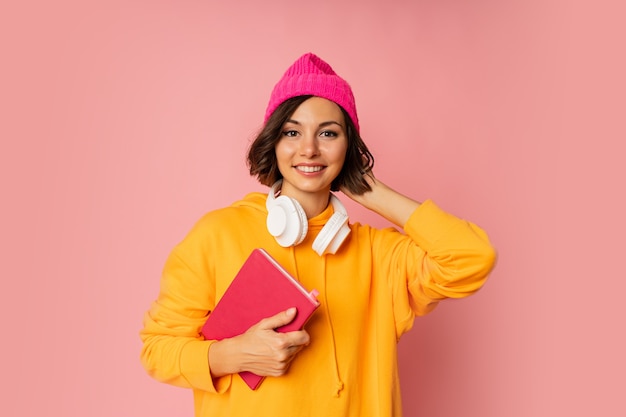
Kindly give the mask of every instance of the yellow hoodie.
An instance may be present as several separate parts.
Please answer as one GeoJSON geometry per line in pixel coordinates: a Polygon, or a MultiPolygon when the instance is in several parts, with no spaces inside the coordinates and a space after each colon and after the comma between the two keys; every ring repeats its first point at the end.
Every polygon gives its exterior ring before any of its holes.
{"type": "Polygon", "coordinates": [[[159,296],[145,316],[141,337],[143,341],[141,360],[150,375],[159,381],[193,389],[196,417],[242,416],[295,417],[402,416],[397,363],[397,340],[411,328],[415,316],[429,313],[441,299],[449,297],[460,298],[476,292],[483,284],[495,261],[495,253],[485,233],[475,225],[444,212],[431,201],[424,202],[411,216],[404,228],[406,235],[392,228],[378,229],[356,223],[350,225],[351,233],[336,254],[319,257],[311,247],[316,236],[333,212],[331,204],[323,213],[310,220],[307,238],[296,247],[281,248],[266,229],[266,194],[252,193],[231,206],[208,213],[194,227],[184,240],[174,248],[164,267],[159,296]],[[258,247],[264,248],[308,289],[318,289],[321,305],[306,325],[312,341],[297,357],[286,374],[280,377],[267,377],[256,391],[252,391],[237,374],[212,380],[208,363],[208,349],[213,341],[205,341],[199,333],[202,325],[251,251],[258,247]]]}

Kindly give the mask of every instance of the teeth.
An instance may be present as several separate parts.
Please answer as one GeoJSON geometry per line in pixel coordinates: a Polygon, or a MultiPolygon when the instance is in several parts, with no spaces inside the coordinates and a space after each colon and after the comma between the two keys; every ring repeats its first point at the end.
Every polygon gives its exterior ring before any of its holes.
{"type": "Polygon", "coordinates": [[[297,166],[296,168],[301,171],[306,172],[308,173],[321,171],[323,167],[321,166],[297,166]]]}

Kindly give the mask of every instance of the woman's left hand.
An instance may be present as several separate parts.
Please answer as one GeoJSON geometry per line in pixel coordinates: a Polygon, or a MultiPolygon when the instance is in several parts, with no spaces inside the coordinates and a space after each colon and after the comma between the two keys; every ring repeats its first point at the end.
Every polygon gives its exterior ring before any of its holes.
{"type": "MultiPolygon", "coordinates": [[[[340,191],[353,200],[362,205],[369,208],[367,205],[368,194],[371,194],[371,190],[365,193],[360,195],[351,193],[349,190],[344,187],[340,187],[340,191]]],[[[373,190],[376,185],[377,181],[372,171],[363,174],[363,177],[373,190]]]]}
{"type": "Polygon", "coordinates": [[[360,195],[352,193],[343,187],[340,190],[348,197],[365,207],[377,213],[393,223],[400,227],[404,227],[409,217],[421,203],[417,201],[405,196],[389,187],[376,178],[371,171],[363,175],[370,186],[371,190],[360,195]]]}

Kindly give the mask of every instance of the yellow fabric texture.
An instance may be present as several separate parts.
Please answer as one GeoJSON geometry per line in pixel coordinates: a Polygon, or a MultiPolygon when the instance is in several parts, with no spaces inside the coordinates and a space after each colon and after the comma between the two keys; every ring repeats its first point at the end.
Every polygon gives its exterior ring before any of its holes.
{"type": "Polygon", "coordinates": [[[232,205],[206,214],[174,249],[165,264],[158,297],[146,314],[140,335],[143,342],[141,361],[150,375],[159,381],[193,389],[196,417],[243,416],[299,417],[402,416],[397,363],[397,343],[401,335],[412,327],[415,316],[427,314],[444,298],[469,296],[481,288],[495,261],[495,252],[486,235],[479,227],[442,211],[430,200],[423,203],[411,216],[402,233],[392,228],[378,229],[356,223],[351,225],[351,234],[335,255],[319,256],[311,248],[313,241],[332,213],[332,206],[309,222],[309,232],[303,243],[291,248],[280,247],[266,229],[266,195],[259,193],[252,193],[232,205]],[[237,374],[212,380],[207,358],[210,341],[205,341],[200,334],[202,325],[251,251],[259,247],[265,249],[309,290],[318,289],[321,305],[306,325],[312,341],[293,362],[287,374],[280,377],[267,377],[256,391],[252,391],[237,374]]]}

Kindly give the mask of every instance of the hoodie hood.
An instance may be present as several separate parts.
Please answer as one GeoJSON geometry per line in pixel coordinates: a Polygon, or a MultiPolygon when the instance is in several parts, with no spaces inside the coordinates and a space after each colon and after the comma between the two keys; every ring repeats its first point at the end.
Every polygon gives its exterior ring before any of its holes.
{"type": "Polygon", "coordinates": [[[251,192],[242,199],[233,203],[231,206],[234,207],[248,207],[262,212],[267,214],[266,203],[267,198],[267,194],[259,192],[251,192]]]}

